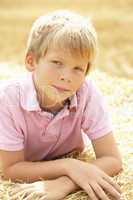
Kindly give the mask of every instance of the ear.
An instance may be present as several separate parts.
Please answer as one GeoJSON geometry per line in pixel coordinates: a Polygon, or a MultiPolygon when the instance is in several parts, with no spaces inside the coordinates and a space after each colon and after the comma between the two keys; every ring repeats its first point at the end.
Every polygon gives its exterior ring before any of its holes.
{"type": "Polygon", "coordinates": [[[25,65],[27,70],[31,72],[35,70],[35,57],[33,53],[32,52],[28,52],[26,55],[25,60],[25,65]]]}

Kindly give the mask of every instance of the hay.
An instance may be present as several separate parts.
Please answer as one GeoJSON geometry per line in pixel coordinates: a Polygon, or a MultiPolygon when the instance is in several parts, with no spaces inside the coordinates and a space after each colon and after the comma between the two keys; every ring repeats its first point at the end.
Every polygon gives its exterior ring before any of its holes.
{"type": "MultiPolygon", "coordinates": [[[[109,108],[112,116],[114,128],[115,130],[115,135],[119,149],[120,149],[123,159],[123,161],[124,171],[113,178],[117,183],[121,185],[121,187],[123,194],[124,200],[133,200],[133,168],[132,170],[133,162],[133,158],[132,160],[133,152],[133,142],[132,138],[133,128],[133,81],[125,79],[120,79],[116,77],[112,77],[102,72],[96,71],[91,74],[91,75],[103,92],[109,104],[109,108]]],[[[90,146],[85,149],[85,151],[81,153],[77,151],[71,153],[64,157],[71,157],[79,159],[88,162],[93,159],[94,159],[94,154],[93,150],[91,146],[90,146]]],[[[9,198],[9,191],[11,191],[13,187],[17,187],[17,184],[8,181],[4,181],[0,180],[0,200],[8,200],[9,198]]],[[[88,196],[87,195],[84,191],[80,190],[79,191],[71,194],[66,197],[65,200],[89,200],[88,196]]],[[[114,200],[113,198],[109,196],[110,200],[114,200]]]]}

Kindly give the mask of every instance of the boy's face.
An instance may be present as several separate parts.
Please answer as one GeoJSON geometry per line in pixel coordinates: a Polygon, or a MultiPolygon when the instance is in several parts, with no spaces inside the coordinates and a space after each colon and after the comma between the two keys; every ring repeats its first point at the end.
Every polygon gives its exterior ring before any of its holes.
{"type": "Polygon", "coordinates": [[[38,62],[39,63],[33,62],[31,67],[28,61],[28,56],[26,57],[28,65],[27,66],[28,70],[33,71],[33,75],[35,84],[37,91],[41,97],[41,101],[46,95],[50,102],[51,102],[51,106],[53,106],[57,103],[63,102],[66,99],[71,96],[79,89],[83,82],[85,78],[87,67],[88,61],[87,57],[86,59],[77,55],[73,55],[67,50],[62,50],[58,48],[50,48],[45,55],[45,56],[40,58],[38,62]],[[56,88],[57,87],[58,87],[65,88],[63,89],[65,90],[56,88]]]}

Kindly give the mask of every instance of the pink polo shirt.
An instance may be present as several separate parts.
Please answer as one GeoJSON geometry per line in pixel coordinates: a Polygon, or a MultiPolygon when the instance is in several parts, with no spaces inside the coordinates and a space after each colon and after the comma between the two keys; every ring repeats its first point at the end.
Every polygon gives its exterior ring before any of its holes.
{"type": "Polygon", "coordinates": [[[25,160],[34,161],[45,160],[49,160],[68,153],[75,149],[80,149],[84,148],[83,132],[87,135],[90,140],[93,140],[101,137],[109,133],[112,129],[111,121],[109,116],[107,107],[103,97],[101,93],[92,80],[87,76],[83,84],[75,94],[69,98],[70,105],[66,104],[62,110],[61,110],[55,115],[49,112],[42,111],[37,100],[36,93],[32,77],[32,73],[27,73],[24,77],[20,79],[10,81],[6,81],[6,84],[0,84],[0,149],[10,151],[16,151],[24,149],[25,155],[25,160]]]}

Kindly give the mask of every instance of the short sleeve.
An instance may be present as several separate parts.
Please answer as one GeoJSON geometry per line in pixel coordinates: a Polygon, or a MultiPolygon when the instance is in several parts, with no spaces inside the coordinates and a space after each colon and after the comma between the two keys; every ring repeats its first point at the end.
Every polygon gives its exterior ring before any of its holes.
{"type": "Polygon", "coordinates": [[[23,135],[20,130],[16,127],[15,126],[14,120],[10,111],[10,105],[6,105],[8,104],[4,102],[4,99],[0,100],[0,149],[3,150],[12,151],[16,151],[24,149],[24,140],[23,135]]]}
{"type": "Polygon", "coordinates": [[[82,128],[84,133],[88,135],[89,139],[92,140],[99,138],[107,134],[112,131],[112,121],[110,116],[109,111],[107,104],[107,103],[105,100],[105,98],[102,93],[99,89],[95,84],[94,82],[87,82],[86,88],[87,96],[88,94],[87,100],[82,119],[82,128]]]}

